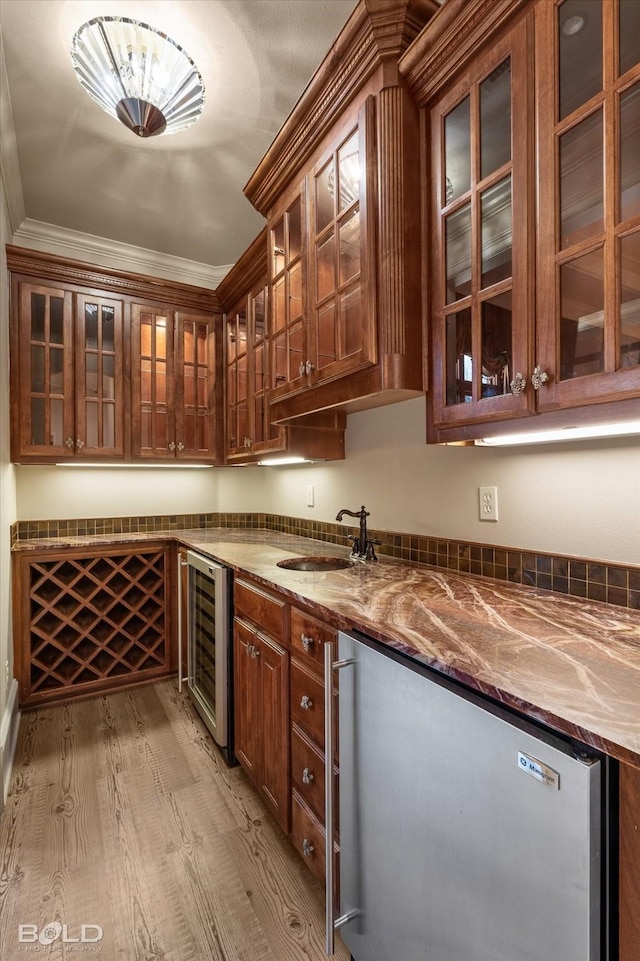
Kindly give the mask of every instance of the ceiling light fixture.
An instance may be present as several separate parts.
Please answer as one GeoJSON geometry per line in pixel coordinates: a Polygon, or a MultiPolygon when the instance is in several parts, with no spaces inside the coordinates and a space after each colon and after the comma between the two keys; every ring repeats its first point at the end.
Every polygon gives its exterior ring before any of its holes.
{"type": "Polygon", "coordinates": [[[73,66],[80,82],[91,98],[109,114],[120,121],[141,138],[182,131],[195,122],[201,114],[204,101],[204,87],[201,75],[186,52],[166,35],[143,23],[123,17],[98,17],[84,24],[74,35],[71,54],[73,66]]]}

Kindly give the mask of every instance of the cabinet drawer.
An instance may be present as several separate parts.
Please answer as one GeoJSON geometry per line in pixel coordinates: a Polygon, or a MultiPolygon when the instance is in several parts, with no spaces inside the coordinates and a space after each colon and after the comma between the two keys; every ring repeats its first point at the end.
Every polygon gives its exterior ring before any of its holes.
{"type": "Polygon", "coordinates": [[[291,765],[292,785],[318,817],[320,821],[324,824],[324,794],[325,784],[324,755],[301,734],[294,725],[291,734],[291,765]]]}
{"type": "Polygon", "coordinates": [[[291,633],[290,638],[291,648],[301,660],[306,658],[323,669],[324,646],[326,642],[335,641],[337,637],[337,631],[311,615],[292,607],[291,614],[291,633]]]}
{"type": "Polygon", "coordinates": [[[284,642],[287,607],[285,602],[264,592],[259,588],[237,579],[234,583],[234,603],[236,612],[249,619],[274,639],[284,642]]]}
{"type": "Polygon", "coordinates": [[[292,659],[291,666],[291,713],[292,719],[311,739],[323,752],[324,749],[324,685],[322,679],[310,671],[307,667],[292,659]]]}
{"type": "Polygon", "coordinates": [[[325,836],[324,827],[294,791],[292,795],[292,827],[291,836],[295,847],[303,857],[307,865],[314,875],[324,882],[325,877],[325,836]]]}
{"type": "MultiPolygon", "coordinates": [[[[291,733],[291,774],[292,786],[295,791],[313,811],[322,825],[324,825],[324,814],[325,766],[324,755],[306,737],[294,724],[291,733]]],[[[337,832],[339,805],[338,798],[339,780],[337,767],[334,763],[333,773],[334,781],[334,825],[337,832]]]]}
{"type": "MultiPolygon", "coordinates": [[[[294,790],[292,794],[292,826],[291,837],[294,845],[311,871],[321,882],[325,882],[325,832],[323,826],[294,790]]],[[[333,881],[334,905],[339,906],[339,847],[334,838],[333,851],[333,881]]]]}

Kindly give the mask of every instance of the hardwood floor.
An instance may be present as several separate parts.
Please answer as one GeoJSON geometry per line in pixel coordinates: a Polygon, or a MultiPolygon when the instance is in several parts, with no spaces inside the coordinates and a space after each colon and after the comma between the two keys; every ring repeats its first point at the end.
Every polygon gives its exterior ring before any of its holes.
{"type": "MultiPolygon", "coordinates": [[[[0,959],[19,961],[33,952],[52,961],[96,956],[103,961],[317,961],[324,958],[324,893],[261,802],[240,768],[227,769],[185,694],[179,695],[174,680],[23,713],[9,799],[0,821],[0,959]]],[[[336,961],[348,961],[349,954],[337,935],[336,961]]]]}

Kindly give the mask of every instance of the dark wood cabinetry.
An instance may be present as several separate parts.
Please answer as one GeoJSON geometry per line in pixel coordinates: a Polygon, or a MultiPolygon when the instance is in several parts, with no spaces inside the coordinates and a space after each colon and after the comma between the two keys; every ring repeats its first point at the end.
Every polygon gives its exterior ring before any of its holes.
{"type": "Polygon", "coordinates": [[[365,409],[411,396],[423,391],[420,312],[420,250],[419,169],[415,162],[419,145],[417,112],[397,69],[398,58],[438,5],[418,0],[362,0],[245,188],[246,196],[268,220],[270,309],[272,318],[271,418],[282,423],[315,411],[365,409]]]}
{"type": "Polygon", "coordinates": [[[499,5],[483,0],[449,0],[402,57],[400,68],[423,110],[422,162],[428,285],[424,303],[429,359],[429,440],[458,440],[517,430],[632,419],[640,414],[640,303],[640,231],[638,143],[640,90],[640,56],[625,38],[640,29],[638,9],[617,0],[591,2],[588,17],[570,0],[507,0],[499,5]]]}
{"type": "Polygon", "coordinates": [[[217,418],[219,412],[216,407],[216,341],[213,317],[185,312],[169,307],[133,304],[131,330],[132,376],[132,456],[138,458],[213,461],[217,461],[217,418]]]}
{"type": "Polygon", "coordinates": [[[124,454],[123,392],[123,301],[75,289],[68,289],[18,279],[13,286],[14,305],[12,331],[13,343],[13,410],[12,455],[14,460],[120,457],[124,454]]]}
{"type": "Polygon", "coordinates": [[[225,313],[225,359],[226,462],[230,464],[248,463],[274,456],[298,456],[317,459],[344,459],[345,416],[338,413],[328,413],[302,418],[293,425],[276,425],[271,420],[270,398],[273,392],[271,384],[273,328],[274,318],[269,309],[269,290],[267,280],[267,233],[265,229],[226,276],[216,292],[225,313]]]}
{"type": "MultiPolygon", "coordinates": [[[[325,719],[323,663],[325,642],[336,643],[337,633],[332,627],[300,608],[292,606],[290,615],[291,675],[291,774],[292,840],[312,872],[323,882],[325,878],[325,719]]],[[[335,756],[332,766],[334,782],[334,824],[338,826],[338,764],[335,756]]],[[[337,861],[339,854],[337,826],[334,841],[334,877],[336,881],[335,895],[337,904],[337,880],[339,876],[337,861]]],[[[334,725],[337,718],[337,689],[334,693],[334,725]]]]}
{"type": "Polygon", "coordinates": [[[281,827],[288,833],[290,822],[289,774],[289,656],[287,646],[287,608],[285,602],[244,581],[236,580],[234,588],[235,617],[234,622],[234,698],[235,749],[238,760],[263,796],[281,827]]]}
{"type": "Polygon", "coordinates": [[[14,555],[14,646],[20,706],[25,707],[159,677],[175,671],[170,580],[171,563],[169,546],[162,544],[125,545],[120,549],[90,549],[83,551],[27,552],[14,555]]]}
{"type": "Polygon", "coordinates": [[[215,324],[220,318],[215,294],[207,290],[92,266],[8,245],[7,260],[12,277],[11,304],[11,460],[21,463],[46,463],[74,460],[176,459],[213,463],[221,461],[222,432],[217,422],[220,407],[221,375],[217,367],[215,324]]]}

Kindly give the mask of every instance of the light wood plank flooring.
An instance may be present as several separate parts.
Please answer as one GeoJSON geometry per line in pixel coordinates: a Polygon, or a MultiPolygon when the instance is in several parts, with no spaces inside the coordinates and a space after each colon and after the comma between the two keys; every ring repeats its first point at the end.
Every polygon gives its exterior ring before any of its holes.
{"type": "MultiPolygon", "coordinates": [[[[31,711],[23,714],[9,800],[0,820],[0,959],[18,961],[34,956],[52,961],[96,957],[104,961],[320,961],[324,958],[324,892],[262,804],[240,768],[227,768],[185,694],[179,695],[173,679],[161,683],[31,711]],[[38,927],[22,930],[22,938],[38,936],[49,925],[52,937],[63,924],[67,928],[49,944],[19,941],[19,924],[38,927]],[[80,938],[82,925],[100,925],[104,936],[96,943],[65,942],[65,938],[80,938]]],[[[337,936],[336,961],[348,961],[349,955],[337,936]]]]}

